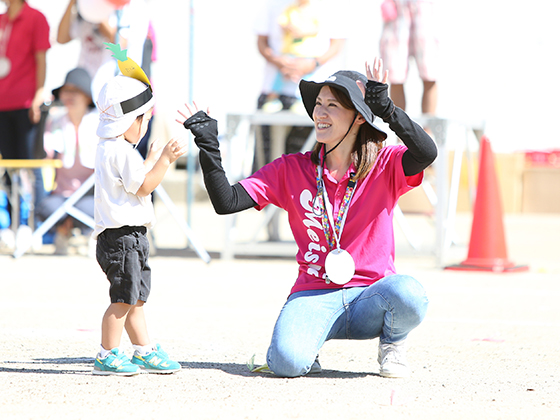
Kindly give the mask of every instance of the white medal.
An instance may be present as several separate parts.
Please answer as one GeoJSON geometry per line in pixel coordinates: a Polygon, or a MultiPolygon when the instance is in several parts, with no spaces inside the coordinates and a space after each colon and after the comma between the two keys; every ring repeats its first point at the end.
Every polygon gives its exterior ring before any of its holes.
{"type": "MultiPolygon", "coordinates": [[[[355,273],[355,263],[350,253],[345,250],[340,248],[340,240],[348,212],[347,208],[343,215],[338,233],[335,225],[333,211],[327,192],[322,180],[322,164],[318,169],[318,190],[322,191],[324,211],[332,228],[333,235],[336,242],[336,248],[331,250],[327,255],[325,261],[325,271],[327,284],[331,282],[335,283],[339,285],[343,285],[351,281],[355,273]]],[[[351,182],[353,183],[352,187],[352,191],[348,201],[348,205],[352,199],[355,185],[355,181],[349,181],[349,187],[351,182]]]]}
{"type": "Polygon", "coordinates": [[[7,13],[6,15],[6,23],[2,25],[4,29],[0,29],[0,79],[2,79],[9,75],[11,68],[11,63],[10,59],[6,57],[6,52],[11,32],[12,27],[12,23],[7,21],[7,13]]]}
{"type": "Polygon", "coordinates": [[[325,262],[325,270],[328,280],[340,285],[348,283],[353,277],[355,273],[355,263],[351,255],[345,250],[336,248],[328,253],[325,262]]]}
{"type": "Polygon", "coordinates": [[[10,73],[11,69],[11,64],[10,60],[6,57],[0,57],[0,79],[4,78],[10,73]]]}

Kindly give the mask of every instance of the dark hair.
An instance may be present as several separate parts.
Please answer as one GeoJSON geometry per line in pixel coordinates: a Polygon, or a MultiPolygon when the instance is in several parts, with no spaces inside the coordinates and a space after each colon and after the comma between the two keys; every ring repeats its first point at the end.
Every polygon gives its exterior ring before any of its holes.
{"type": "MultiPolygon", "coordinates": [[[[382,134],[366,122],[360,126],[351,156],[356,169],[356,173],[353,179],[357,180],[365,178],[374,165],[379,152],[384,146],[384,138],[382,134]]],[[[348,95],[341,90],[333,86],[329,86],[334,97],[345,109],[356,110],[348,95]]],[[[314,164],[319,165],[320,163],[319,155],[323,144],[317,142],[314,147],[311,155],[311,159],[314,164]]]]}

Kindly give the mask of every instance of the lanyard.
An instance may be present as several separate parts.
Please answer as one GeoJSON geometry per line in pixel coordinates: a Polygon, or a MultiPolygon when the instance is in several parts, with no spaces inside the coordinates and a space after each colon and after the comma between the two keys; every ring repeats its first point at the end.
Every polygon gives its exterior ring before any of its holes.
{"type": "Polygon", "coordinates": [[[6,20],[6,23],[2,25],[2,27],[0,31],[0,57],[5,57],[6,55],[8,42],[11,34],[12,24],[8,17],[8,13],[6,11],[5,18],[6,16],[5,22],[6,20]]]}
{"type": "Polygon", "coordinates": [[[340,250],[340,240],[348,212],[348,208],[353,196],[355,189],[356,181],[352,179],[349,179],[345,194],[338,212],[336,220],[334,220],[333,208],[330,202],[323,180],[323,169],[322,165],[317,165],[317,189],[318,187],[317,197],[319,201],[317,204],[322,210],[322,224],[326,239],[331,250],[335,248],[335,240],[336,242],[336,248],[340,250]],[[333,234],[331,237],[330,228],[331,226],[333,234]]]}

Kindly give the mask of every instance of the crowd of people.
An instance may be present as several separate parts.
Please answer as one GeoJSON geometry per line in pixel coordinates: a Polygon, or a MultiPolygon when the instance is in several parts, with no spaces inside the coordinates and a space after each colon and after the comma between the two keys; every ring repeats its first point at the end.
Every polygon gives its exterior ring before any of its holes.
{"type": "MultiPolygon", "coordinates": [[[[438,39],[427,42],[420,20],[430,13],[431,0],[386,0],[381,4],[384,23],[380,57],[365,66],[364,73],[348,70],[320,72],[343,49],[345,36],[333,29],[316,0],[272,0],[257,32],[257,48],[266,61],[264,84],[256,107],[270,110],[272,101],[278,101],[282,110],[292,110],[298,103],[313,122],[316,140],[313,150],[285,154],[261,166],[251,175],[231,186],[223,168],[216,120],[189,103],[176,120],[194,135],[206,189],[217,214],[228,214],[272,204],[286,211],[297,248],[298,275],[274,327],[265,365],[260,367],[282,377],[294,377],[321,372],[318,353],[326,341],[336,339],[361,340],[379,338],[378,359],[381,377],[406,377],[411,373],[406,357],[406,336],[423,321],[429,301],[421,284],[413,277],[397,273],[394,263],[393,211],[400,196],[422,183],[424,171],[437,157],[436,145],[427,133],[407,116],[400,86],[406,78],[409,56],[415,56],[425,88],[426,114],[435,112],[435,51],[438,39]],[[385,145],[387,133],[378,127],[377,119],[384,121],[403,144],[385,145]]],[[[56,253],[66,254],[71,231],[77,227],[93,239],[96,259],[109,281],[110,304],[102,318],[101,346],[94,363],[93,374],[132,376],[144,371],[151,373],[175,373],[182,367],[148,336],[143,307],[151,291],[148,231],[155,221],[151,195],[173,163],[187,151],[186,139],[156,140],[141,155],[137,150],[148,132],[154,112],[155,99],[150,80],[134,60],[142,64],[143,48],[150,37],[148,15],[139,9],[140,0],[123,1],[111,0],[115,7],[101,20],[94,0],[70,1],[58,28],[58,43],[81,39],[78,67],[67,73],[64,84],[51,92],[53,101],[40,136],[36,136],[43,103],[49,27],[44,16],[22,0],[4,0],[8,11],[0,16],[0,89],[11,94],[0,96],[0,152],[4,159],[33,159],[38,138],[47,157],[60,159],[52,190],[45,194],[35,192],[37,218],[44,220],[90,177],[96,179],[93,193],[83,196],[76,206],[93,219],[93,225],[81,224],[70,216],[60,219],[55,228],[56,253]],[[126,355],[119,343],[125,329],[135,350],[131,359],[126,355]],[[111,45],[112,57],[104,46],[111,45]]]]}
{"type": "MultiPolygon", "coordinates": [[[[93,172],[93,157],[98,139],[92,127],[97,123],[98,115],[95,103],[97,95],[104,83],[116,74],[117,66],[104,42],[118,43],[127,48],[128,54],[148,69],[154,56],[155,39],[147,11],[147,6],[143,0],[120,1],[114,0],[114,8],[101,13],[96,7],[96,0],[80,0],[70,0],[57,28],[50,28],[44,14],[31,6],[24,0],[3,0],[8,9],[0,18],[0,135],[0,154],[3,159],[26,159],[55,158],[62,161],[62,168],[57,168],[54,177],[44,178],[44,171],[37,169],[23,173],[21,188],[23,192],[20,207],[19,226],[11,226],[11,206],[8,198],[12,179],[4,174],[4,188],[0,193],[0,245],[10,249],[19,245],[26,246],[31,234],[30,211],[34,209],[35,225],[40,224],[86,181],[93,172]],[[44,91],[46,72],[46,52],[51,46],[49,33],[56,29],[56,39],[61,45],[78,39],[79,49],[76,66],[67,74],[63,85],[49,92],[44,91]]],[[[67,255],[70,238],[79,232],[88,238],[92,228],[72,217],[63,217],[49,233],[43,237],[43,243],[54,242],[56,254],[67,255]]],[[[89,216],[93,216],[93,190],[75,206],[89,216]]],[[[149,131],[138,150],[146,156],[149,131]]]]}

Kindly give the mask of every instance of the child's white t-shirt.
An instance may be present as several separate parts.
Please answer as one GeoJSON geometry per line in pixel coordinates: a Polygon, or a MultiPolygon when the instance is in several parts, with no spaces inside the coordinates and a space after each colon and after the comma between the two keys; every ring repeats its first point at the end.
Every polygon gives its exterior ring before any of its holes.
{"type": "Polygon", "coordinates": [[[123,139],[109,138],[111,139],[100,139],[97,148],[95,166],[95,209],[94,213],[95,227],[92,235],[95,240],[103,230],[110,228],[118,228],[124,226],[145,226],[150,229],[155,222],[155,216],[151,196],[141,197],[136,194],[145,179],[147,171],[142,158],[132,144],[123,139]]]}

